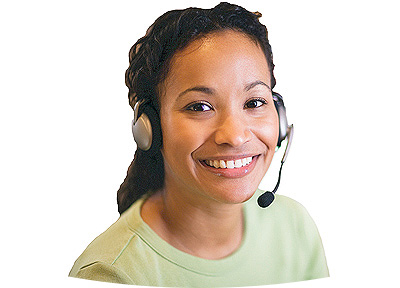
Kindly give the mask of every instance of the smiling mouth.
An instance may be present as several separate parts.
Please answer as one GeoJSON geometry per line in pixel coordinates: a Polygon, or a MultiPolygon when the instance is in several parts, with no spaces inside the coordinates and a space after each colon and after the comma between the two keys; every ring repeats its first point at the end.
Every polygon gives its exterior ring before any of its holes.
{"type": "Polygon", "coordinates": [[[203,160],[202,162],[207,166],[219,169],[232,169],[244,167],[250,165],[250,164],[256,156],[251,156],[253,157],[248,157],[232,160],[203,160]]]}

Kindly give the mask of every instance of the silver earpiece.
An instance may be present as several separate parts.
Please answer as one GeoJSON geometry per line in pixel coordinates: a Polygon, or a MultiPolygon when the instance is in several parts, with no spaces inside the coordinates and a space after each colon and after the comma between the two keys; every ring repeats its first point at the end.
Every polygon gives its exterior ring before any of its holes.
{"type": "Polygon", "coordinates": [[[142,113],[138,119],[138,115],[140,106],[144,104],[145,100],[140,100],[135,104],[134,109],[134,118],[132,122],[132,131],[134,138],[135,141],[139,149],[146,151],[150,149],[152,142],[152,126],[150,120],[146,114],[142,113]]]}

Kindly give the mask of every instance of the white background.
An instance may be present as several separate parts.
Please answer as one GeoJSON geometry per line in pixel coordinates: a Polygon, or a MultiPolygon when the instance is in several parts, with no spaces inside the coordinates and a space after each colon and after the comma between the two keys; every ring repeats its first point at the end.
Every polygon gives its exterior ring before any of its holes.
{"type": "MultiPolygon", "coordinates": [[[[159,15],[169,10],[194,6],[211,9],[218,1],[159,1],[3,1],[0,5],[0,122],[2,139],[0,143],[1,247],[2,282],[20,287],[40,283],[57,287],[110,287],[114,285],[66,278],[75,260],[89,243],[117,219],[116,192],[133,157],[135,146],[130,131],[130,124],[133,114],[128,104],[124,73],[128,65],[128,50],[159,15]]],[[[284,96],[289,120],[296,128],[291,152],[284,168],[279,193],[294,198],[305,206],[316,222],[322,237],[331,274],[331,278],[284,285],[291,287],[338,287],[360,285],[391,287],[398,285],[399,257],[399,142],[398,130],[399,116],[399,31],[398,8],[394,1],[238,1],[234,2],[252,11],[262,11],[261,21],[268,27],[276,67],[277,91],[284,96]]],[[[275,184],[280,159],[283,151],[279,152],[260,187],[271,190],[275,184]]]]}

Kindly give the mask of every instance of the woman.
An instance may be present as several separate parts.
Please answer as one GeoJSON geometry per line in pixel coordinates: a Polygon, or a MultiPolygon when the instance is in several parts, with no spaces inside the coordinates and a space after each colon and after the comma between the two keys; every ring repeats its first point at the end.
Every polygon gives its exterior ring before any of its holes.
{"type": "Polygon", "coordinates": [[[176,286],[203,287],[263,285],[326,277],[328,273],[322,244],[317,230],[311,218],[300,204],[286,197],[280,196],[265,210],[257,206],[258,186],[269,167],[276,147],[280,142],[279,120],[272,91],[275,85],[272,56],[266,29],[258,20],[260,13],[251,13],[241,7],[222,2],[211,10],[193,8],[165,13],[130,50],[130,65],[126,74],[130,103],[135,109],[133,129],[138,148],[125,180],[118,192],[118,205],[121,216],[109,229],[93,241],[75,263],[69,276],[103,281],[152,286],[176,286]]]}

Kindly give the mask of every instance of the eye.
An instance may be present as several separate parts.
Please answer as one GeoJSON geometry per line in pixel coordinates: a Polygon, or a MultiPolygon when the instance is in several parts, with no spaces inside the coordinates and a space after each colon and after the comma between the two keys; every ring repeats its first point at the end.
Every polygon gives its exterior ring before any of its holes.
{"type": "Polygon", "coordinates": [[[266,104],[267,104],[267,102],[266,100],[261,98],[256,98],[258,99],[252,99],[246,102],[245,104],[245,108],[249,109],[258,108],[266,104]]]}
{"type": "Polygon", "coordinates": [[[189,104],[189,105],[185,107],[185,110],[196,112],[203,112],[212,110],[212,109],[211,105],[201,102],[195,102],[197,103],[189,104]]]}

